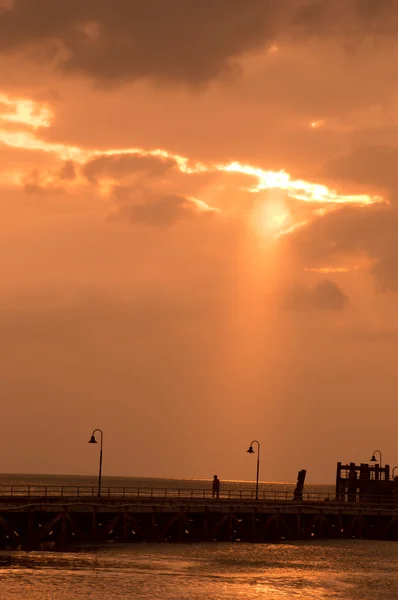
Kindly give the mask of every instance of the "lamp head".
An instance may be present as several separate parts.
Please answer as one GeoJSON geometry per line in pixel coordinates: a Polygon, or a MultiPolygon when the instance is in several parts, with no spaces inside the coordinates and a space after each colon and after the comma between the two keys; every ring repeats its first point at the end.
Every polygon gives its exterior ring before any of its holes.
{"type": "Polygon", "coordinates": [[[370,462],[377,462],[377,459],[376,459],[374,454],[373,454],[370,460],[370,462]]]}
{"type": "Polygon", "coordinates": [[[94,435],[92,435],[88,443],[94,444],[98,443],[97,442],[94,435]]]}
{"type": "Polygon", "coordinates": [[[249,448],[247,451],[247,452],[251,454],[254,453],[254,450],[251,444],[249,448]]]}

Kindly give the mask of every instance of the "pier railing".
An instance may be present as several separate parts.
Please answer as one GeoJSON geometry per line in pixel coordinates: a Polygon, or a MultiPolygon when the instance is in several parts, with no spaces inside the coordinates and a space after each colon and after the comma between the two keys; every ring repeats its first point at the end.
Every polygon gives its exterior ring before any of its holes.
{"type": "MultiPolygon", "coordinates": [[[[178,488],[153,488],[131,487],[101,487],[101,498],[156,499],[177,499],[208,500],[213,499],[213,493],[211,488],[196,489],[178,488]]],[[[0,498],[16,497],[35,498],[79,498],[98,497],[98,486],[55,486],[25,485],[5,486],[0,485],[0,498]]],[[[230,490],[220,490],[218,500],[255,500],[255,493],[253,489],[230,490]]],[[[293,500],[293,491],[266,491],[258,491],[258,500],[283,501],[293,500]]],[[[307,492],[302,494],[303,500],[319,502],[336,499],[334,494],[311,492],[307,492]]]]}
{"type": "MultiPolygon", "coordinates": [[[[101,487],[101,499],[128,500],[168,500],[173,501],[180,500],[213,500],[213,493],[211,488],[198,489],[176,488],[111,487],[110,487],[101,487]]],[[[63,486],[17,485],[13,486],[5,485],[0,485],[0,499],[58,499],[83,499],[98,498],[98,486],[63,486]]],[[[309,491],[302,494],[301,501],[314,503],[329,502],[349,503],[364,502],[372,504],[398,504],[398,499],[390,496],[355,495],[350,497],[346,496],[337,501],[335,494],[309,491]]],[[[229,489],[220,491],[219,496],[215,501],[254,501],[256,498],[254,489],[229,489]]],[[[258,494],[258,500],[265,502],[279,502],[283,503],[295,500],[293,491],[269,490],[260,490],[258,494]]]]}

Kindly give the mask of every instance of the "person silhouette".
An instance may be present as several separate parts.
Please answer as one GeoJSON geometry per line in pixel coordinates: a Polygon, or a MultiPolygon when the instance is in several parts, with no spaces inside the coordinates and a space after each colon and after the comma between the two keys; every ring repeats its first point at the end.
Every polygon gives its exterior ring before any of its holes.
{"type": "Polygon", "coordinates": [[[219,498],[220,485],[220,481],[217,476],[218,475],[214,475],[213,483],[212,486],[213,494],[213,498],[219,498]]]}

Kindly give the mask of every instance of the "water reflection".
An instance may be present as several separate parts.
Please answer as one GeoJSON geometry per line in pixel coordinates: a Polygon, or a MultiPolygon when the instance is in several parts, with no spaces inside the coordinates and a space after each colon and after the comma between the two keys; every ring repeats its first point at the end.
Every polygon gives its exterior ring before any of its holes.
{"type": "Polygon", "coordinates": [[[265,599],[269,600],[294,599],[384,600],[398,598],[398,543],[353,541],[343,541],[294,544],[254,545],[247,544],[143,545],[98,548],[89,551],[69,553],[33,552],[0,553],[1,600],[81,600],[94,597],[98,600],[205,600],[265,599]]]}

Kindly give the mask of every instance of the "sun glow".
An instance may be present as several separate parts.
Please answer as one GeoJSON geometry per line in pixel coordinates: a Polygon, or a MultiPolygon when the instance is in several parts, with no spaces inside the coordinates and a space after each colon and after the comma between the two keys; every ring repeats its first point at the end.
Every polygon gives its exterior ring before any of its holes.
{"type": "Polygon", "coordinates": [[[264,201],[255,208],[252,214],[252,224],[256,230],[263,234],[277,234],[291,225],[291,215],[281,201],[275,201],[272,200],[268,201],[264,201]]]}

